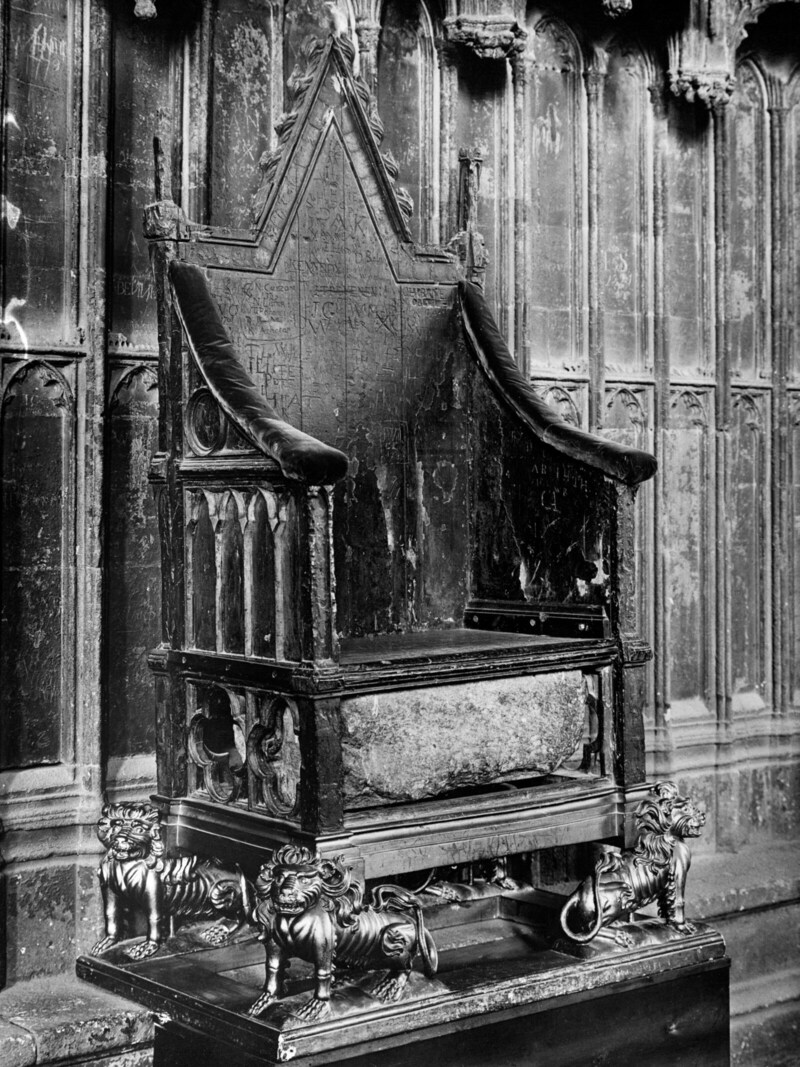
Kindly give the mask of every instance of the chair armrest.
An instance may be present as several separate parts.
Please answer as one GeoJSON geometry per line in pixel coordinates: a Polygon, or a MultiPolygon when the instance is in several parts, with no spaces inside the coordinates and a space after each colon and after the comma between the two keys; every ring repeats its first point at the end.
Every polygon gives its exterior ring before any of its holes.
{"type": "Polygon", "coordinates": [[[345,454],[286,423],[267,403],[238,358],[233,344],[222,322],[221,315],[201,269],[174,259],[170,264],[169,275],[175,298],[175,305],[193,357],[206,384],[222,410],[254,447],[277,461],[286,478],[318,485],[335,483],[347,473],[348,460],[345,454]]]}
{"type": "Polygon", "coordinates": [[[539,396],[518,368],[496,324],[482,293],[473,283],[462,281],[459,285],[459,304],[468,348],[488,380],[497,399],[543,442],[573,459],[599,469],[608,476],[631,486],[652,478],[657,468],[657,459],[648,452],[620,444],[570,425],[539,396]]]}

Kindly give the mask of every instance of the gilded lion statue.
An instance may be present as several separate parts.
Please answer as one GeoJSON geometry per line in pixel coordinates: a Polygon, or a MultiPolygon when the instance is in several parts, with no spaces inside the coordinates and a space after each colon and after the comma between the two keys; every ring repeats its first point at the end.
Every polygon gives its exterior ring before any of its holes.
{"type": "Polygon", "coordinates": [[[372,890],[372,904],[363,904],[363,888],[353,880],[341,857],[327,861],[308,848],[289,844],[279,848],[262,868],[255,884],[256,902],[251,918],[259,927],[266,952],[266,978],[263,992],[250,1008],[247,1014],[258,1016],[280,995],[287,962],[292,956],[314,964],[315,982],[313,997],[294,1014],[308,1020],[323,1018],[330,1012],[331,987],[335,969],[381,970],[390,970],[369,992],[378,999],[387,1002],[399,999],[408,980],[414,958],[419,951],[426,976],[433,977],[439,964],[436,946],[424,925],[421,906],[414,894],[397,886],[383,885],[372,890]]]}
{"type": "MultiPolygon", "coordinates": [[[[616,925],[622,917],[657,900],[661,917],[671,926],[684,933],[694,933],[694,925],[685,919],[685,886],[691,860],[687,839],[699,837],[705,821],[705,814],[698,810],[690,798],[679,794],[674,782],[662,782],[654,785],[647,796],[634,811],[640,837],[634,849],[622,852],[616,849],[607,850],[588,877],[581,883],[565,903],[560,916],[561,927],[569,939],[583,943],[591,941],[602,929],[616,925]]],[[[621,931],[615,939],[625,944],[625,935],[621,931]]]]}
{"type": "Polygon", "coordinates": [[[220,921],[200,935],[211,944],[220,944],[245,923],[250,904],[250,889],[241,871],[231,871],[211,860],[201,860],[195,855],[166,858],[159,811],[150,804],[121,803],[105,805],[97,825],[97,836],[107,851],[98,869],[105,915],[105,935],[93,946],[92,955],[99,955],[120,940],[122,908],[129,907],[144,912],[147,923],[147,937],[128,952],[131,959],[144,959],[157,951],[161,942],[165,920],[182,917],[193,919],[216,918],[220,921]]]}

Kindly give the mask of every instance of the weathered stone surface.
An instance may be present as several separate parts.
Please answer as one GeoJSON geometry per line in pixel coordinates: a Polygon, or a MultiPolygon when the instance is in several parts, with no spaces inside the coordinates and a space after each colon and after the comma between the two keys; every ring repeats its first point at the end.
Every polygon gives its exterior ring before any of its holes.
{"type": "Polygon", "coordinates": [[[32,1035],[24,1029],[0,1020],[0,1067],[28,1067],[36,1062],[36,1046],[32,1035]]]}
{"type": "Polygon", "coordinates": [[[580,672],[563,672],[555,674],[497,680],[359,697],[342,702],[345,803],[351,807],[369,807],[385,802],[413,801],[465,787],[484,785],[523,776],[548,773],[560,765],[574,750],[581,737],[585,718],[584,682],[580,672]]]}
{"type": "MultiPolygon", "coordinates": [[[[81,1060],[117,1050],[134,1051],[136,1046],[150,1044],[153,1036],[153,1014],[137,1005],[78,981],[73,975],[49,979],[21,983],[0,993],[0,1017],[20,1032],[30,1034],[35,1050],[35,1059],[19,1060],[20,1064],[81,1060]]],[[[6,1065],[0,1052],[0,1065],[6,1065]]]]}
{"type": "Polygon", "coordinates": [[[9,874],[7,880],[7,923],[8,981],[13,982],[57,973],[68,968],[74,959],[75,915],[75,868],[66,866],[31,868],[9,874]]]}

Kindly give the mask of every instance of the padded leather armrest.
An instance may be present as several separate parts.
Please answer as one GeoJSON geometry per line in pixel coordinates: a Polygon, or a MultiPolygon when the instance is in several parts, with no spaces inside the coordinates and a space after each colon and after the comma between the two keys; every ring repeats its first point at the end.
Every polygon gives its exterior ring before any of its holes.
{"type": "Polygon", "coordinates": [[[516,365],[481,292],[473,283],[462,281],[459,285],[459,302],[468,347],[483,371],[498,399],[544,443],[574,459],[599,469],[608,476],[632,486],[650,478],[656,473],[657,461],[653,455],[645,451],[628,447],[574,427],[561,418],[535,391],[516,365]]]}
{"type": "Polygon", "coordinates": [[[234,346],[223,324],[218,307],[210,291],[203,272],[197,267],[173,259],[169,269],[177,309],[194,359],[210,391],[226,415],[256,448],[275,459],[286,477],[316,485],[331,484],[342,478],[348,470],[348,459],[343,453],[286,423],[267,403],[236,355],[234,346]]]}

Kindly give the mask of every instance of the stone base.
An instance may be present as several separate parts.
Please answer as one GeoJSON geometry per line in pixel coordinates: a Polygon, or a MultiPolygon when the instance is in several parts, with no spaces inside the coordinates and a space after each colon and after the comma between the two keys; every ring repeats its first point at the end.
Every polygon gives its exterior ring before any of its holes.
{"type": "Polygon", "coordinates": [[[32,1067],[36,1065],[66,1065],[91,1064],[96,1067],[148,1067],[152,1062],[154,1015],[139,1005],[79,981],[71,975],[22,982],[0,993],[0,1066],[5,1067],[32,1067]]]}

